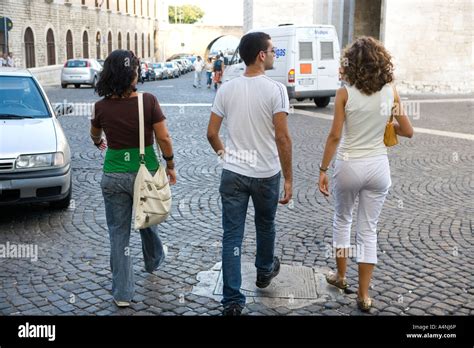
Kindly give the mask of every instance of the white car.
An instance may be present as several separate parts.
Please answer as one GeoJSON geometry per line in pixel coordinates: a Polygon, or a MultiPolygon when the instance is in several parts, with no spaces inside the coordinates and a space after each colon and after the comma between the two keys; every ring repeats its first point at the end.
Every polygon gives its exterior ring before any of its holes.
{"type": "Polygon", "coordinates": [[[94,88],[99,79],[100,72],[102,71],[103,67],[97,60],[93,59],[69,59],[64,65],[62,69],[61,76],[61,84],[62,88],[67,88],[68,84],[73,84],[77,89],[82,85],[90,85],[94,88]]]}
{"type": "MultiPolygon", "coordinates": [[[[21,69],[9,68],[0,68],[0,205],[10,205],[19,203],[50,202],[53,208],[65,208],[69,206],[72,190],[71,160],[70,147],[61,126],[56,117],[55,112],[42,88],[29,71],[21,69]]],[[[62,113],[66,109],[63,104],[58,112],[62,113]]],[[[72,113],[72,108],[68,105],[67,111],[72,113]]]]}

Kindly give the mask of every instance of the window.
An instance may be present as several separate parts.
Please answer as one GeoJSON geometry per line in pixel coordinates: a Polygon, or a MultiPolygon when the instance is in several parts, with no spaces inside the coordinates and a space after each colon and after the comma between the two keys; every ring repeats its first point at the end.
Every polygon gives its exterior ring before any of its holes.
{"type": "Polygon", "coordinates": [[[97,32],[96,37],[96,58],[99,59],[101,58],[101,36],[100,32],[97,32]]]}
{"type": "Polygon", "coordinates": [[[143,8],[143,0],[140,0],[140,8],[141,6],[140,13],[142,17],[144,15],[143,8]]]}
{"type": "Polygon", "coordinates": [[[89,58],[89,46],[88,35],[87,31],[84,31],[82,40],[83,46],[83,57],[85,58],[89,58]]]}
{"type": "Polygon", "coordinates": [[[120,12],[120,0],[117,0],[116,3],[116,8],[117,12],[120,12]]]}
{"type": "Polygon", "coordinates": [[[136,15],[136,0],[133,0],[133,14],[136,15]]]}
{"type": "Polygon", "coordinates": [[[126,45],[128,51],[129,50],[130,50],[131,45],[130,44],[130,35],[131,34],[127,33],[127,40],[126,38],[127,44],[126,43],[127,47],[126,45]]]}
{"type": "Polygon", "coordinates": [[[109,56],[112,51],[113,47],[112,46],[112,34],[109,30],[107,41],[108,41],[108,54],[109,56]]]}
{"type": "Polygon", "coordinates": [[[34,40],[34,36],[32,30],[28,27],[25,32],[24,37],[25,48],[26,68],[30,68],[35,67],[35,55],[34,40]]]}
{"type": "Polygon", "coordinates": [[[145,56],[145,35],[146,34],[142,33],[142,53],[141,57],[144,58],[145,56]]]}
{"type": "Polygon", "coordinates": [[[333,42],[321,42],[321,60],[332,60],[334,59],[333,46],[333,42]]]}
{"type": "Polygon", "coordinates": [[[86,5],[85,2],[85,0],[81,0],[81,3],[84,7],[86,5]]]}
{"type": "Polygon", "coordinates": [[[66,40],[66,48],[67,58],[68,60],[73,58],[74,57],[73,48],[73,39],[72,35],[71,30],[69,30],[67,31],[66,40]]]}
{"type": "Polygon", "coordinates": [[[151,45],[150,38],[150,34],[148,34],[148,57],[151,57],[151,45]]]}
{"type": "Polygon", "coordinates": [[[157,30],[154,30],[154,55],[156,58],[157,54],[157,30]]]}
{"type": "Polygon", "coordinates": [[[8,103],[0,103],[0,114],[12,114],[20,117],[43,118],[51,116],[40,91],[31,77],[1,76],[0,79],[0,100],[3,101],[8,100],[8,103]]]}
{"type": "Polygon", "coordinates": [[[157,6],[157,5],[156,1],[153,2],[154,6],[153,4],[154,8],[154,18],[158,17],[157,16],[156,10],[157,6]]]}
{"type": "Polygon", "coordinates": [[[122,36],[120,32],[118,34],[118,49],[122,49],[122,36]]]}
{"type": "Polygon", "coordinates": [[[149,0],[147,0],[147,15],[149,18],[150,14],[150,5],[149,0]]]}
{"type": "Polygon", "coordinates": [[[313,47],[312,42],[300,42],[299,45],[299,56],[300,60],[313,60],[313,47]]]}
{"type": "Polygon", "coordinates": [[[110,8],[110,4],[109,0],[106,0],[106,7],[108,11],[110,8]]]}
{"type": "Polygon", "coordinates": [[[46,38],[47,48],[47,65],[54,65],[56,64],[55,55],[55,46],[54,35],[52,29],[48,29],[46,38]]]}
{"type": "Polygon", "coordinates": [[[99,7],[99,5],[98,0],[95,0],[95,7],[99,7]]]}
{"type": "Polygon", "coordinates": [[[126,0],[125,6],[126,8],[126,13],[130,13],[129,12],[128,0],[126,0]]]}

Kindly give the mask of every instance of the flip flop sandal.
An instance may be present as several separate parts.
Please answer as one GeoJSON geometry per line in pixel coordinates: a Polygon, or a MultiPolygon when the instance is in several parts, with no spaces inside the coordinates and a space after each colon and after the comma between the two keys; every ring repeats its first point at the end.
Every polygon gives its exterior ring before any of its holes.
{"type": "Polygon", "coordinates": [[[364,312],[370,312],[370,310],[372,306],[372,300],[371,298],[361,299],[357,298],[357,304],[359,309],[364,312]]]}
{"type": "Polygon", "coordinates": [[[330,272],[330,273],[326,275],[326,281],[331,285],[335,286],[340,289],[345,290],[349,287],[348,282],[347,284],[346,278],[340,279],[338,278],[336,273],[330,272]]]}

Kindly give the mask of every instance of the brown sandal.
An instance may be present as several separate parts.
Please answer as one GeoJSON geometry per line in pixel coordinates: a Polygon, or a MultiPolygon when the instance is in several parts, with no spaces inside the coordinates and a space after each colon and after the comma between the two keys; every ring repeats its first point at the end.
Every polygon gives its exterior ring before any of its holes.
{"type": "Polygon", "coordinates": [[[330,273],[326,275],[326,281],[330,284],[337,287],[338,288],[344,290],[348,288],[349,286],[346,280],[346,278],[340,279],[338,277],[336,273],[330,272],[330,273]]]}
{"type": "Polygon", "coordinates": [[[357,304],[359,309],[364,312],[370,312],[370,310],[372,306],[372,300],[369,296],[368,298],[362,299],[357,298],[357,304]]]}

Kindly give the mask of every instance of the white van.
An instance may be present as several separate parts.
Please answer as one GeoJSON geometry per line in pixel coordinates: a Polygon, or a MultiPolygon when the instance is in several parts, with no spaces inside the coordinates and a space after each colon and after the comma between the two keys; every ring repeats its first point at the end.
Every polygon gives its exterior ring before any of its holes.
{"type": "MultiPolygon", "coordinates": [[[[340,51],[337,34],[334,26],[328,25],[282,25],[275,27],[254,29],[248,32],[262,31],[270,35],[275,49],[274,69],[266,71],[266,75],[288,87],[289,98],[301,101],[308,98],[313,99],[318,107],[324,107],[328,105],[331,97],[335,95],[340,84],[338,71],[339,67],[340,51]]],[[[240,57],[237,49],[229,64],[225,69],[223,77],[223,83],[244,73],[245,65],[240,57]]]]}

